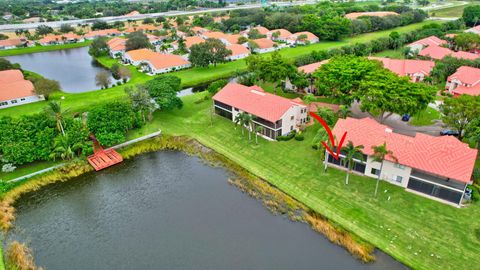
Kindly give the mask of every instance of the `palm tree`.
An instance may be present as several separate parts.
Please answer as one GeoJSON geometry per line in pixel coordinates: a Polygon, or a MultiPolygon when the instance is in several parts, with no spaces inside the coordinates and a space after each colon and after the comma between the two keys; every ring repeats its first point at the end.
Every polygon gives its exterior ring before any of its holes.
{"type": "Polygon", "coordinates": [[[258,133],[262,133],[264,129],[262,126],[258,125],[257,125],[255,129],[256,132],[255,135],[256,144],[258,144],[258,133]]]}
{"type": "Polygon", "coordinates": [[[397,158],[393,156],[393,152],[387,149],[387,147],[385,141],[382,145],[376,146],[372,146],[373,152],[374,150],[373,159],[375,161],[381,163],[380,169],[377,175],[377,180],[374,194],[375,198],[377,195],[379,184],[380,178],[381,180],[381,175],[383,167],[383,160],[384,160],[386,156],[388,156],[395,160],[395,162],[397,162],[397,158]]]}
{"type": "Polygon", "coordinates": [[[347,186],[349,181],[349,176],[352,170],[354,162],[354,158],[355,159],[363,160],[363,155],[361,151],[364,147],[363,145],[355,146],[353,145],[352,141],[349,141],[347,145],[341,149],[345,152],[345,159],[344,157],[345,164],[347,167],[346,182],[347,186]]]}
{"type": "Polygon", "coordinates": [[[316,146],[320,153],[321,162],[322,161],[324,161],[325,157],[325,148],[322,143],[323,142],[327,142],[328,138],[328,135],[326,130],[322,127],[320,127],[317,131],[317,133],[313,139],[312,142],[313,146],[316,146]]]}
{"type": "Polygon", "coordinates": [[[240,113],[236,115],[234,119],[235,127],[236,130],[237,125],[241,125],[242,135],[244,134],[243,129],[243,123],[244,125],[243,118],[243,113],[240,113]]]}
{"type": "Polygon", "coordinates": [[[70,160],[74,158],[75,153],[71,146],[70,145],[68,136],[59,136],[55,138],[54,143],[54,147],[53,151],[50,155],[50,157],[54,160],[58,157],[59,157],[63,160],[70,160]]]}
{"type": "Polygon", "coordinates": [[[253,121],[253,116],[247,113],[244,113],[243,117],[244,123],[247,129],[249,137],[249,142],[251,139],[251,133],[253,130],[253,125],[252,127],[253,121]]]}
{"type": "Polygon", "coordinates": [[[62,111],[61,105],[59,102],[53,101],[48,102],[48,107],[45,108],[46,113],[56,120],[57,129],[61,132],[63,136],[65,136],[65,132],[63,122],[64,116],[67,112],[69,110],[62,111]]]}

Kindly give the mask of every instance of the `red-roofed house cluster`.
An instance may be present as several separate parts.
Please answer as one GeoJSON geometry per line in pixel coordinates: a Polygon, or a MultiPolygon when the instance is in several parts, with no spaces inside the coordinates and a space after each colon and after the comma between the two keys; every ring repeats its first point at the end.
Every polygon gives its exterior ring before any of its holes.
{"type": "Polygon", "coordinates": [[[263,128],[260,134],[267,139],[274,140],[279,136],[288,134],[293,130],[297,131],[303,126],[307,124],[308,107],[299,99],[289,99],[265,92],[261,87],[257,86],[248,87],[240,84],[230,83],[213,96],[215,113],[228,119],[234,121],[238,114],[245,112],[253,116],[254,130],[256,130],[256,126],[260,126],[263,128]]]}
{"type": "Polygon", "coordinates": [[[151,75],[169,72],[187,68],[191,67],[191,63],[187,60],[181,56],[172,54],[167,54],[155,52],[151,50],[147,49],[140,49],[128,51],[123,55],[122,60],[125,64],[130,64],[141,67],[144,71],[151,75]]]}
{"type": "Polygon", "coordinates": [[[435,36],[432,36],[416,41],[407,45],[408,48],[410,48],[411,53],[417,54],[424,57],[436,60],[440,60],[447,56],[449,56],[460,59],[474,60],[480,57],[480,55],[468,52],[462,51],[454,51],[448,48],[444,47],[448,42],[439,38],[435,36]]]}
{"type": "Polygon", "coordinates": [[[44,97],[36,95],[34,89],[34,85],[29,80],[25,80],[23,75],[20,70],[5,70],[0,72],[0,109],[39,101],[44,100],[44,97]]]}
{"type": "MultiPolygon", "coordinates": [[[[364,160],[356,160],[352,170],[360,174],[375,178],[379,175],[381,179],[405,188],[409,191],[445,202],[457,205],[461,203],[466,186],[472,182],[471,178],[478,150],[471,148],[454,137],[450,136],[435,137],[419,133],[412,137],[393,132],[391,128],[381,124],[370,118],[356,119],[348,118],[338,120],[333,130],[333,134],[339,139],[347,131],[345,142],[351,141],[356,146],[363,145],[364,160]],[[382,164],[373,160],[373,147],[385,144],[393,153],[394,158],[386,157],[382,164]]],[[[343,160],[345,156],[342,152],[338,161],[327,153],[327,164],[337,167],[345,168],[343,160]]]]}
{"type": "Polygon", "coordinates": [[[447,78],[446,89],[448,91],[455,96],[464,94],[477,96],[480,95],[480,69],[472,67],[467,66],[463,66],[458,68],[456,72],[447,78]]]}

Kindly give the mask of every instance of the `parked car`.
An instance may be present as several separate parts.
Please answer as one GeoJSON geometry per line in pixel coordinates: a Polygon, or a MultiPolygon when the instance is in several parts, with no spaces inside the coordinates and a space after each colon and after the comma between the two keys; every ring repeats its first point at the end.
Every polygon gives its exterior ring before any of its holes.
{"type": "Polygon", "coordinates": [[[402,117],[402,121],[407,122],[410,120],[411,115],[409,114],[404,114],[402,117]]]}
{"type": "Polygon", "coordinates": [[[440,131],[440,135],[443,136],[459,136],[459,132],[457,131],[452,130],[448,129],[440,131]]]}

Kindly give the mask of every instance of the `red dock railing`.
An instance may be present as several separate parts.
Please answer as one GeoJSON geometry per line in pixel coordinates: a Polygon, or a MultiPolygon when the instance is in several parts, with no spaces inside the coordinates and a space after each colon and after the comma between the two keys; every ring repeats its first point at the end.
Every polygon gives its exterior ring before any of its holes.
{"type": "Polygon", "coordinates": [[[113,148],[103,149],[96,138],[92,134],[91,138],[93,142],[94,150],[94,154],[88,157],[88,161],[96,171],[102,170],[103,169],[114,165],[119,163],[123,161],[123,157],[115,150],[113,148]]]}

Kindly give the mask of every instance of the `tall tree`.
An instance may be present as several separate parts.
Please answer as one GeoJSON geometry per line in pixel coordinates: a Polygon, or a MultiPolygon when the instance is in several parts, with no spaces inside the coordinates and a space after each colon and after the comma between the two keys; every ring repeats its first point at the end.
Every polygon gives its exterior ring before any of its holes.
{"type": "Polygon", "coordinates": [[[106,89],[107,88],[110,86],[111,82],[110,74],[106,71],[101,71],[97,73],[95,79],[96,85],[101,87],[102,88],[106,89]]]}
{"type": "Polygon", "coordinates": [[[474,26],[478,24],[479,23],[480,15],[480,5],[471,5],[473,6],[468,6],[464,8],[462,16],[463,21],[464,21],[467,26],[474,26]]]}
{"type": "Polygon", "coordinates": [[[327,131],[322,127],[320,127],[317,131],[316,135],[315,136],[312,141],[312,147],[316,148],[319,152],[320,156],[320,160],[325,163],[323,164],[325,165],[324,170],[326,170],[327,166],[327,162],[325,152],[326,150],[322,142],[328,143],[329,139],[327,131]]]}
{"type": "Polygon", "coordinates": [[[469,123],[475,119],[480,113],[480,96],[461,95],[461,96],[453,98],[446,98],[440,108],[442,115],[442,120],[444,124],[454,129],[459,132],[459,139],[462,139],[465,134],[465,130],[469,123]]]}
{"type": "Polygon", "coordinates": [[[392,151],[387,149],[386,143],[384,142],[383,144],[376,146],[372,146],[373,152],[374,150],[373,159],[375,162],[379,162],[381,164],[379,172],[378,172],[376,184],[374,195],[376,197],[377,195],[379,184],[381,178],[381,174],[383,170],[383,166],[384,164],[383,162],[387,156],[395,160],[396,162],[397,158],[393,156],[393,152],[392,151]]]}
{"type": "Polygon", "coordinates": [[[190,50],[189,61],[195,66],[206,67],[212,63],[215,67],[218,63],[222,63],[226,61],[226,57],[231,54],[231,51],[227,49],[225,45],[219,39],[208,39],[204,42],[191,46],[190,50]]]}
{"type": "Polygon", "coordinates": [[[56,121],[57,128],[59,132],[61,132],[63,136],[65,136],[64,121],[65,114],[69,111],[65,110],[62,110],[61,105],[59,102],[55,101],[50,101],[45,109],[46,113],[56,121]]]}
{"type": "Polygon", "coordinates": [[[354,159],[363,160],[363,156],[362,151],[364,147],[363,145],[355,146],[353,145],[352,141],[348,141],[347,145],[341,149],[345,152],[345,159],[344,157],[345,164],[347,168],[346,181],[347,186],[349,182],[349,177],[354,165],[354,159]]]}
{"type": "Polygon", "coordinates": [[[470,142],[474,144],[477,149],[480,147],[480,116],[477,116],[476,118],[471,121],[470,121],[465,130],[465,136],[470,142]]]}
{"type": "Polygon", "coordinates": [[[137,85],[135,88],[131,87],[125,87],[125,92],[126,92],[131,103],[134,111],[140,113],[142,119],[145,124],[147,120],[151,120],[153,113],[157,107],[155,103],[149,93],[146,87],[142,85],[137,85]]]}
{"type": "Polygon", "coordinates": [[[140,31],[136,31],[128,35],[126,43],[125,42],[126,51],[134,50],[144,48],[151,48],[152,46],[148,38],[144,33],[140,31]]]}
{"type": "Polygon", "coordinates": [[[101,55],[106,55],[108,52],[109,48],[107,44],[107,39],[103,37],[96,37],[92,42],[89,47],[89,54],[96,57],[103,56],[101,55]]]}
{"type": "Polygon", "coordinates": [[[164,75],[155,78],[155,79],[148,81],[145,85],[150,95],[155,101],[159,106],[159,110],[170,110],[176,108],[180,109],[183,105],[182,100],[177,96],[177,92],[181,90],[181,82],[179,78],[175,76],[164,75]]]}
{"type": "Polygon", "coordinates": [[[55,80],[52,80],[41,77],[37,78],[33,78],[32,81],[34,85],[36,95],[43,95],[47,100],[51,93],[61,90],[61,88],[59,82],[55,80]]]}

